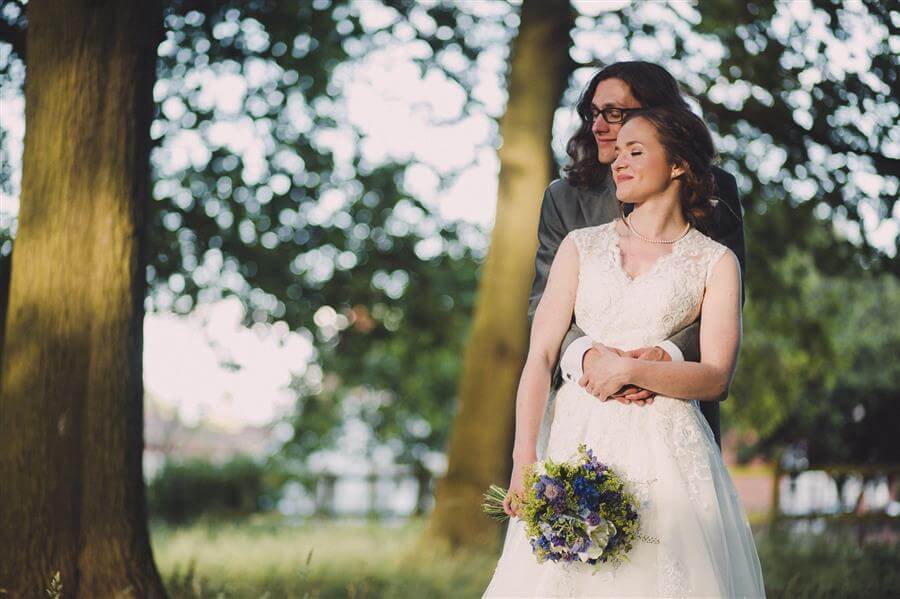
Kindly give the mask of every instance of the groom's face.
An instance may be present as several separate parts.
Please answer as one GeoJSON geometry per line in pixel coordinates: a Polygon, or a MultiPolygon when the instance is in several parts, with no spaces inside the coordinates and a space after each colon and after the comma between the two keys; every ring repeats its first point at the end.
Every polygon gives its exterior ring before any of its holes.
{"type": "Polygon", "coordinates": [[[592,101],[592,114],[595,114],[592,130],[598,149],[598,159],[600,163],[611,164],[616,157],[615,146],[618,133],[624,123],[608,123],[599,111],[606,108],[632,109],[642,107],[632,94],[630,88],[622,79],[612,78],[601,81],[597,86],[592,101]]]}

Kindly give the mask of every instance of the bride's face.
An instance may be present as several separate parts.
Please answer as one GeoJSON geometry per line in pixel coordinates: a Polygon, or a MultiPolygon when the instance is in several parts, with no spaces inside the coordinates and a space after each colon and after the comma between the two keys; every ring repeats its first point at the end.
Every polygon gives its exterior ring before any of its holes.
{"type": "Polygon", "coordinates": [[[648,120],[635,116],[623,125],[618,135],[615,146],[616,157],[611,165],[616,185],[616,196],[622,203],[641,203],[649,197],[663,193],[682,171],[671,163],[662,144],[659,140],[655,129],[648,120]]]}

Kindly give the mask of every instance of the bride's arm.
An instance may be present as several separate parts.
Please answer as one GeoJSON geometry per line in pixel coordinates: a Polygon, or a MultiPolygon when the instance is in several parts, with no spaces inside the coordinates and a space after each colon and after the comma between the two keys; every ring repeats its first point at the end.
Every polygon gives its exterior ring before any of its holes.
{"type": "Polygon", "coordinates": [[[654,391],[659,394],[671,397],[718,401],[726,397],[735,371],[741,335],[741,278],[738,261],[733,251],[727,250],[714,266],[708,280],[701,308],[700,331],[700,362],[658,362],[608,356],[627,383],[654,391]]]}
{"type": "Polygon", "coordinates": [[[573,312],[579,270],[578,251],[570,234],[561,243],[550,268],[547,284],[535,312],[532,324],[528,354],[519,382],[516,400],[516,419],[513,455],[514,461],[527,463],[535,461],[537,436],[550,390],[551,376],[556,363],[562,340],[569,329],[573,312]]]}

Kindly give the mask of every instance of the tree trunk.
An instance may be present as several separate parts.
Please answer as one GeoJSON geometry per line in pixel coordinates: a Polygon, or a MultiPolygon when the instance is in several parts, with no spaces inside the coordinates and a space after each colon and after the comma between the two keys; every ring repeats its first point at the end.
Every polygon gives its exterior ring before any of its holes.
{"type": "Polygon", "coordinates": [[[148,534],[143,480],[142,329],[145,288],[145,217],[149,195],[149,128],[153,112],[152,89],[155,79],[156,49],[162,38],[162,11],[156,0],[59,0],[28,3],[26,101],[26,125],[21,206],[11,281],[0,392],[0,584],[14,597],[42,597],[52,575],[59,570],[64,597],[162,597],[166,594],[153,561],[148,534]]]}
{"type": "Polygon", "coordinates": [[[435,508],[426,531],[426,539],[447,541],[452,548],[493,543],[499,538],[498,530],[481,511],[482,494],[492,482],[506,486],[511,468],[515,394],[527,350],[527,300],[534,273],[533,264],[537,246],[536,234],[541,201],[553,163],[551,144],[553,118],[571,72],[569,32],[574,25],[574,13],[568,0],[524,0],[518,35],[512,47],[507,110],[499,123],[502,139],[497,212],[490,248],[481,278],[471,335],[467,345],[460,388],[460,403],[449,445],[447,475],[437,482],[435,508]]]}
{"type": "Polygon", "coordinates": [[[416,483],[416,501],[413,516],[418,518],[423,516],[427,513],[428,505],[431,495],[431,488],[432,473],[421,460],[416,460],[413,464],[412,472],[416,483]]]}
{"type": "MultiPolygon", "coordinates": [[[[9,296],[9,292],[11,269],[13,255],[11,253],[5,256],[0,255],[0,365],[2,365],[2,352],[4,345],[4,341],[6,326],[6,319],[9,296]]],[[[2,369],[0,369],[0,384],[2,384],[2,369]]]]}

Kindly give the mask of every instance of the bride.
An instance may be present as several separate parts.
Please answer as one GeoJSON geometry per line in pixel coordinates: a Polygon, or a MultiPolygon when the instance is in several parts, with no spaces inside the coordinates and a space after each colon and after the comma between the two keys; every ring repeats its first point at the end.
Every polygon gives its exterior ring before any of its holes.
{"type": "Polygon", "coordinates": [[[617,159],[611,164],[618,201],[635,205],[633,212],[610,223],[571,231],[562,241],[551,267],[548,282],[533,319],[529,352],[517,391],[514,465],[504,508],[510,516],[503,551],[483,597],[764,597],[761,568],[750,527],[709,426],[699,409],[699,401],[718,401],[726,396],[735,369],[741,334],[741,285],[738,258],[726,247],[703,234],[711,209],[713,143],[703,121],[688,111],[675,108],[651,108],[636,113],[620,128],[616,143],[617,159]],[[570,459],[582,441],[623,477],[639,501],[643,534],[657,538],[659,543],[638,542],[622,566],[607,565],[594,575],[590,566],[579,562],[536,562],[522,522],[517,515],[525,465],[536,462],[536,440],[562,338],[569,329],[573,312],[577,324],[601,351],[603,379],[587,390],[574,382],[566,382],[558,393],[546,454],[555,461],[570,459]],[[632,359],[608,348],[628,349],[656,345],[701,316],[700,329],[701,362],[661,362],[632,359]],[[641,408],[608,399],[628,384],[658,393],[656,401],[641,408]]]}

